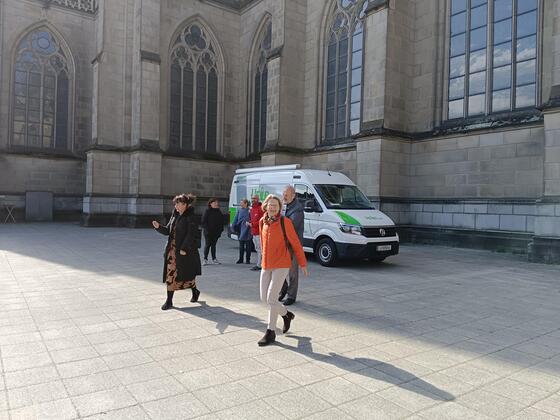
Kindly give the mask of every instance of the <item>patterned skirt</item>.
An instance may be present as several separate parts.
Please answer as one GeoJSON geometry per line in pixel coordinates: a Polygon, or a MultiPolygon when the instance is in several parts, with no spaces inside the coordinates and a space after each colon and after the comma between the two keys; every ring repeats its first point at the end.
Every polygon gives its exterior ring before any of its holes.
{"type": "Polygon", "coordinates": [[[166,257],[166,265],[167,269],[166,274],[166,279],[167,291],[174,291],[179,290],[196,288],[196,280],[181,282],[177,280],[176,255],[176,248],[175,239],[173,238],[166,257]]]}

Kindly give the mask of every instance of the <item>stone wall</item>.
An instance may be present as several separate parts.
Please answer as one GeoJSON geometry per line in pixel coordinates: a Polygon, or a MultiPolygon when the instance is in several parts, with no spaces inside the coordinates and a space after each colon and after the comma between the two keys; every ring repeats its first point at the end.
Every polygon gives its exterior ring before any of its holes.
{"type": "Polygon", "coordinates": [[[488,132],[479,134],[438,138],[433,140],[415,141],[411,143],[410,197],[469,198],[538,198],[542,195],[543,155],[544,132],[542,126],[537,125],[532,128],[488,132]]]}
{"type": "Polygon", "coordinates": [[[411,77],[414,53],[412,44],[414,31],[414,8],[411,2],[391,2],[388,13],[387,36],[387,50],[385,98],[384,127],[402,131],[408,131],[408,116],[407,109],[412,92],[412,81],[411,77]]]}
{"type": "Polygon", "coordinates": [[[5,195],[0,204],[8,204],[15,207],[15,216],[17,221],[24,221],[25,209],[25,191],[44,191],[53,193],[53,211],[55,219],[68,218],[77,219],[81,211],[85,180],[84,171],[84,160],[76,159],[40,157],[33,156],[0,154],[0,195],[5,195]]]}
{"type": "Polygon", "coordinates": [[[356,157],[356,150],[347,148],[336,151],[329,151],[306,154],[301,160],[302,168],[309,169],[329,170],[343,173],[353,180],[356,180],[357,176],[356,157]]]}
{"type": "Polygon", "coordinates": [[[185,159],[168,156],[164,156],[162,160],[162,184],[161,188],[163,196],[173,196],[182,193],[193,193],[202,198],[208,198],[216,196],[222,198],[229,197],[231,184],[237,165],[211,161],[185,159]]]}
{"type": "Polygon", "coordinates": [[[505,231],[529,233],[535,233],[535,223],[536,207],[535,200],[421,200],[413,199],[402,202],[392,202],[388,200],[383,201],[380,208],[399,225],[411,225],[429,227],[428,226],[486,231],[505,231]]]}
{"type": "Polygon", "coordinates": [[[70,194],[81,195],[84,191],[84,160],[76,159],[55,158],[18,155],[6,155],[4,154],[0,156],[0,193],[23,193],[26,191],[48,191],[58,194],[70,194]]]}

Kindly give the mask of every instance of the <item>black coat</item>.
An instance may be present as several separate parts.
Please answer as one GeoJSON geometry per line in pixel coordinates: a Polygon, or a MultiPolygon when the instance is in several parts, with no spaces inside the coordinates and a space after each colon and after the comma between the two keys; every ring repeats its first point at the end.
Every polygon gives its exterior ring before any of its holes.
{"type": "Polygon", "coordinates": [[[210,238],[218,238],[224,230],[224,216],[219,208],[207,208],[204,213],[202,219],[202,226],[204,230],[206,236],[210,238]]]}
{"type": "Polygon", "coordinates": [[[194,212],[194,208],[190,207],[181,216],[178,212],[174,211],[166,227],[161,225],[157,230],[161,234],[168,236],[164,254],[163,281],[165,284],[167,269],[167,256],[171,243],[171,238],[170,234],[174,231],[176,248],[177,282],[192,281],[196,276],[201,274],[201,263],[198,249],[200,246],[200,233],[194,212]],[[187,255],[180,255],[181,250],[186,251],[187,255]]]}

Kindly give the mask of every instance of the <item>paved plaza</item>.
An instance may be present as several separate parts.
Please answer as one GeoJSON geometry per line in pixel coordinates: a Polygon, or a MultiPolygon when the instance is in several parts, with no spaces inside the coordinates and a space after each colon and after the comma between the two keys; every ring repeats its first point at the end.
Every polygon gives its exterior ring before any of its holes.
{"type": "Polygon", "coordinates": [[[82,228],[73,224],[0,225],[0,419],[219,419],[397,419],[485,419],[489,418],[560,419],[560,267],[525,263],[521,257],[478,251],[423,246],[402,246],[400,255],[380,264],[347,263],[337,268],[326,268],[310,261],[310,277],[301,280],[292,329],[286,336],[278,332],[277,345],[261,348],[255,343],[265,331],[266,308],[258,301],[258,274],[236,264],[236,243],[226,238],[217,243],[223,265],[205,267],[198,286],[202,292],[199,304],[189,304],[190,291],[175,293],[175,310],[160,311],[166,293],[161,282],[164,237],[149,229],[82,228]]]}

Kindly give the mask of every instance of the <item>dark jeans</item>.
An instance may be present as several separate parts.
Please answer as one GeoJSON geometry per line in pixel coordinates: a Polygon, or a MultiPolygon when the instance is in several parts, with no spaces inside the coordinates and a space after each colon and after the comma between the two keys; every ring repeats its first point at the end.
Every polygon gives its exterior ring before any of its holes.
{"type": "Polygon", "coordinates": [[[219,236],[213,237],[215,236],[211,236],[207,235],[205,237],[204,258],[204,259],[208,259],[209,252],[211,251],[212,259],[215,260],[216,258],[216,245],[219,238],[219,236]]]}
{"type": "Polygon", "coordinates": [[[246,258],[245,260],[246,262],[250,262],[252,240],[239,240],[239,261],[243,261],[243,255],[245,254],[246,258]]]}

